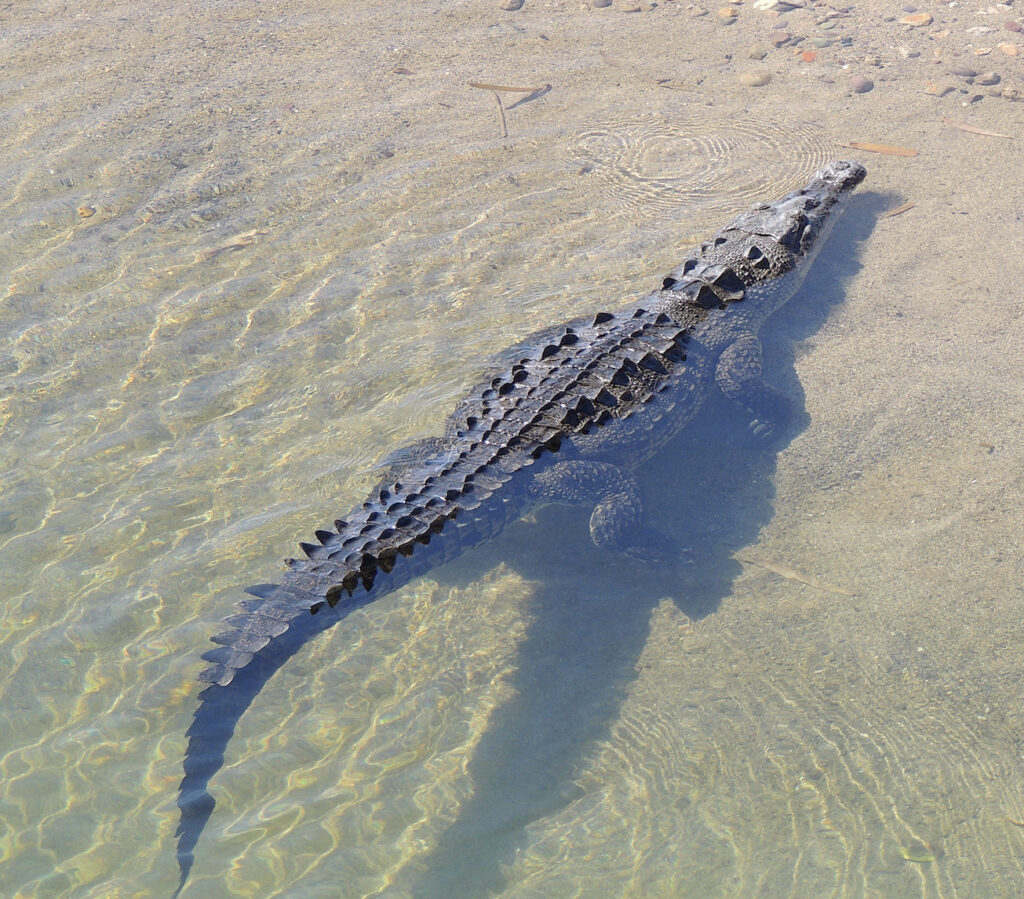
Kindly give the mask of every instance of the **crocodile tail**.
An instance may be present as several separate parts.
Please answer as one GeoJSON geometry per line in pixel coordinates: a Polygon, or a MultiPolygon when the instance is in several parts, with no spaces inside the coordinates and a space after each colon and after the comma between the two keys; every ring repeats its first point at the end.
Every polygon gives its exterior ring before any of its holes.
{"type": "Polygon", "coordinates": [[[221,645],[202,656],[212,663],[199,677],[211,684],[199,696],[199,705],[186,735],[188,739],[177,803],[180,810],[177,851],[180,879],[175,896],[183,889],[192,867],[194,849],[216,803],[207,789],[212,776],[222,767],[226,748],[239,720],[262,688],[277,670],[309,640],[336,623],[349,612],[371,600],[371,594],[363,593],[333,610],[325,608],[317,614],[309,613],[323,605],[323,596],[286,584],[248,587],[247,592],[259,598],[238,603],[244,613],[227,619],[233,629],[212,638],[221,645]]]}
{"type": "MultiPolygon", "coordinates": [[[[351,522],[336,521],[334,531],[317,531],[318,544],[299,544],[307,558],[286,560],[290,568],[281,584],[256,585],[245,590],[255,598],[238,603],[242,612],[225,620],[230,629],[211,638],[219,645],[202,656],[210,664],[198,677],[211,685],[199,695],[200,703],[190,727],[178,800],[180,821],[177,832],[180,880],[175,896],[184,886],[193,863],[194,849],[215,805],[207,787],[223,763],[225,750],[239,720],[270,677],[307,642],[358,608],[462,551],[469,544],[461,526],[446,527],[459,513],[475,509],[509,476],[505,472],[474,470],[465,475],[453,468],[443,470],[428,490],[415,493],[390,480],[352,515],[351,522]],[[432,541],[444,528],[447,537],[440,547],[432,541]]],[[[490,535],[484,526],[471,542],[478,542],[490,535]]]]}

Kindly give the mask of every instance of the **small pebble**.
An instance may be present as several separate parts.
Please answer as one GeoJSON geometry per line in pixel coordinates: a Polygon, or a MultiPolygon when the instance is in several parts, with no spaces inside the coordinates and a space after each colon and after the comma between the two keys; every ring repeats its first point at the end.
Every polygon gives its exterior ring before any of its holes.
{"type": "Polygon", "coordinates": [[[939,83],[929,82],[926,84],[925,93],[938,97],[943,97],[955,90],[955,87],[947,83],[939,83]]]}
{"type": "Polygon", "coordinates": [[[817,55],[816,51],[803,51],[800,56],[802,62],[809,63],[815,61],[817,55]]]}
{"type": "Polygon", "coordinates": [[[833,42],[830,38],[817,37],[812,39],[811,42],[816,48],[821,49],[830,46],[833,42]]]}
{"type": "Polygon", "coordinates": [[[612,6],[612,0],[591,0],[591,4],[592,8],[606,8],[612,6]]]}
{"type": "Polygon", "coordinates": [[[504,0],[500,5],[500,9],[507,11],[516,11],[521,9],[524,4],[524,0],[504,0]]]}
{"type": "Polygon", "coordinates": [[[84,204],[78,207],[77,211],[80,217],[85,218],[91,217],[95,214],[96,210],[94,206],[90,204],[84,204]]]}
{"type": "Polygon", "coordinates": [[[968,67],[960,66],[953,66],[948,70],[950,74],[965,78],[974,78],[978,73],[977,71],[968,67]]]}
{"type": "Polygon", "coordinates": [[[764,86],[770,82],[771,76],[768,71],[762,69],[741,73],[738,77],[739,82],[745,86],[752,87],[764,86]]]}
{"type": "Polygon", "coordinates": [[[905,4],[901,9],[906,13],[914,13],[918,9],[914,5],[910,4],[905,4]]]}
{"type": "Polygon", "coordinates": [[[689,11],[689,14],[693,17],[702,17],[708,15],[708,10],[700,7],[696,7],[689,11]]]}
{"type": "Polygon", "coordinates": [[[717,10],[717,15],[719,19],[737,18],[738,12],[734,7],[725,7],[717,10]]]}
{"type": "Polygon", "coordinates": [[[822,22],[817,26],[823,30],[832,30],[835,26],[835,22],[831,20],[826,21],[822,22]]]}
{"type": "Polygon", "coordinates": [[[933,23],[933,17],[928,13],[917,13],[905,16],[898,21],[902,24],[906,24],[916,27],[924,26],[933,23]]]}
{"type": "Polygon", "coordinates": [[[980,75],[975,79],[975,83],[986,86],[998,84],[1001,80],[1001,77],[997,74],[993,72],[988,72],[980,75]]]}
{"type": "Polygon", "coordinates": [[[1020,46],[1012,43],[1004,43],[998,45],[998,49],[1006,55],[1009,56],[1017,56],[1020,52],[1020,46]]]}
{"type": "Polygon", "coordinates": [[[848,83],[851,90],[855,93],[866,93],[872,90],[874,83],[869,79],[864,76],[856,75],[849,79],[848,83]]]}
{"type": "Polygon", "coordinates": [[[1013,32],[1020,33],[1024,30],[1024,26],[1021,25],[1021,23],[1014,21],[1008,21],[1004,23],[1004,28],[1013,32]]]}
{"type": "Polygon", "coordinates": [[[748,50],[748,59],[761,60],[767,56],[767,51],[764,47],[755,44],[750,46],[748,50]]]}
{"type": "Polygon", "coordinates": [[[778,48],[786,44],[792,37],[790,33],[783,31],[776,31],[770,35],[769,39],[773,46],[778,48]]]}

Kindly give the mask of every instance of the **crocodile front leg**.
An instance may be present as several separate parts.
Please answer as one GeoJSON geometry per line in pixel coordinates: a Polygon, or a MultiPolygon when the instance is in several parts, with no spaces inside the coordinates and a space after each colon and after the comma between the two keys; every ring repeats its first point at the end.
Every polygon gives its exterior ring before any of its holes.
{"type": "Polygon", "coordinates": [[[719,389],[753,415],[749,426],[758,437],[770,437],[791,420],[792,412],[791,402],[787,397],[762,380],[762,346],[758,336],[750,331],[742,334],[721,352],[716,368],[715,379],[719,389]]]}
{"type": "Polygon", "coordinates": [[[645,526],[642,493],[636,479],[627,471],[611,463],[583,460],[568,460],[556,464],[536,475],[531,486],[531,494],[537,501],[594,507],[590,519],[590,533],[595,545],[648,562],[666,562],[679,555],[678,549],[662,535],[645,526]]]}

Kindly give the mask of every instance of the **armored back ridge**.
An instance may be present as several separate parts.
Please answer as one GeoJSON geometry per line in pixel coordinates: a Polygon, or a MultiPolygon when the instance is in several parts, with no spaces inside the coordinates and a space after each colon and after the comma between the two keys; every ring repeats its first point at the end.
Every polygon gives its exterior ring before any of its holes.
{"type": "Polygon", "coordinates": [[[640,490],[631,472],[676,435],[693,417],[714,385],[748,409],[756,432],[770,433],[787,401],[761,381],[761,346],[756,332],[767,317],[793,295],[849,194],[866,176],[859,163],[839,161],[822,168],[803,189],[741,215],[692,253],[646,298],[621,310],[604,310],[535,335],[504,353],[502,367],[472,390],[449,417],[443,437],[424,440],[395,454],[382,481],[364,502],[331,529],[315,531],[316,543],[300,543],[304,558],[290,559],[281,583],[254,586],[204,659],[210,664],[199,677],[207,683],[190,728],[178,803],[182,815],[177,832],[181,892],[192,866],[194,848],[215,804],[206,787],[219,767],[236,724],[270,676],[309,639],[366,604],[498,534],[510,522],[544,503],[565,502],[591,506],[590,530],[596,545],[656,564],[673,558],[672,541],[644,525],[640,490]]]}

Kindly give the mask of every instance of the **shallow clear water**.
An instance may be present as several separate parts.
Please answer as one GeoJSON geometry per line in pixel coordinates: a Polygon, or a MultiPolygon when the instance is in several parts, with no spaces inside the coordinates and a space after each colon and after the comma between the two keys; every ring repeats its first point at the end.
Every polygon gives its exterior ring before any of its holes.
{"type": "Polygon", "coordinates": [[[1001,89],[1020,85],[1022,61],[1003,50],[1012,7],[936,7],[930,25],[900,24],[904,11],[879,2],[831,17],[824,6],[774,16],[745,4],[729,27],[671,0],[650,9],[528,2],[517,12],[493,3],[178,3],[169,11],[123,2],[12,4],[0,11],[0,209],[0,671],[0,893],[12,896],[168,896],[176,882],[174,800],[203,651],[246,584],[272,580],[296,542],[361,500],[385,454],[431,433],[496,352],[540,327],[645,294],[691,245],[750,203],[790,190],[828,158],[859,157],[870,176],[803,291],[767,330],[769,374],[807,413],[789,442],[751,443],[738,411],[715,399],[673,448],[642,471],[654,521],[691,552],[683,580],[607,556],[591,546],[582,512],[545,508],[482,549],[348,618],[283,667],[244,717],[212,787],[217,804],[184,896],[338,896],[1017,895],[1024,853],[1023,477],[1022,105],[948,72],[956,65],[1001,72],[1001,89]],[[835,40],[805,63],[802,44],[772,45],[778,24],[793,34],[835,40]],[[915,148],[914,158],[848,149],[850,141],[915,148]],[[743,87],[736,76],[759,67],[773,76],[764,87],[743,87]],[[871,76],[873,91],[851,93],[852,74],[871,76]],[[469,82],[538,89],[496,94],[469,82]]]}

